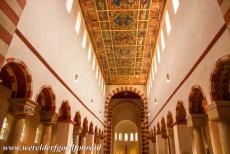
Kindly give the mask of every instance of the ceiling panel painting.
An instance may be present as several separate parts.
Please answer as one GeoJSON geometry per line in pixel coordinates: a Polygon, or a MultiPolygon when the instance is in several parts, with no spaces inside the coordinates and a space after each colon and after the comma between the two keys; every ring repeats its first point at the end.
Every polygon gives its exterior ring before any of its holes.
{"type": "Polygon", "coordinates": [[[152,58],[156,41],[157,34],[159,30],[159,25],[166,0],[79,0],[83,15],[98,61],[104,77],[107,84],[146,84],[147,79],[149,72],[152,58]]]}

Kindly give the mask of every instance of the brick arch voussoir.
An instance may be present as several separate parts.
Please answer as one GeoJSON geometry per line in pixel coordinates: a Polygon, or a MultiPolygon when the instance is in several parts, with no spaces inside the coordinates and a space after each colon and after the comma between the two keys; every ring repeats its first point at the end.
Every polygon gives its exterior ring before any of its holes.
{"type": "MultiPolygon", "coordinates": [[[[32,76],[28,67],[24,61],[23,63],[23,61],[16,58],[7,58],[4,65],[3,66],[3,67],[10,63],[14,63],[18,64],[18,65],[25,76],[26,86],[26,95],[25,97],[29,99],[33,98],[32,97],[33,91],[32,82],[33,84],[32,76]]],[[[17,86],[13,85],[15,86],[11,85],[13,86],[12,93],[17,91],[16,90],[16,89],[13,88],[17,88],[17,86]]],[[[16,80],[15,76],[14,79],[15,83],[14,81],[13,84],[17,84],[16,81],[16,80]]],[[[12,74],[9,76],[13,75],[14,76],[14,74],[12,74]]]]}

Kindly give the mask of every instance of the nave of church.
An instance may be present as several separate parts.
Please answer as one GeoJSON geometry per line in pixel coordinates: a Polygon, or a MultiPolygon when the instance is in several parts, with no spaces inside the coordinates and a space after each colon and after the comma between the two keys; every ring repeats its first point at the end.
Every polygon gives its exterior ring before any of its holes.
{"type": "Polygon", "coordinates": [[[0,154],[49,154],[53,153],[70,154],[230,154],[230,0],[0,0],[0,154]]]}

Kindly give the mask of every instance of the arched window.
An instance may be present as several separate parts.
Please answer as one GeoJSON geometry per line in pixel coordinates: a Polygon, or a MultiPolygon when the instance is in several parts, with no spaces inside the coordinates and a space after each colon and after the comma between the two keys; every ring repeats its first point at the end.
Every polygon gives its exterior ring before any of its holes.
{"type": "Polygon", "coordinates": [[[81,21],[81,15],[80,11],[78,11],[76,21],[75,27],[75,31],[76,31],[78,35],[80,31],[81,21]]]}
{"type": "Polygon", "coordinates": [[[138,141],[138,133],[136,131],[135,136],[135,141],[138,141]]]}
{"type": "Polygon", "coordinates": [[[122,133],[119,133],[119,141],[122,141],[122,133]]]}
{"type": "Polygon", "coordinates": [[[82,48],[85,48],[86,47],[87,39],[87,32],[88,31],[84,30],[82,42],[82,48]]]}
{"type": "Polygon", "coordinates": [[[8,119],[6,118],[5,117],[0,131],[0,140],[5,140],[7,135],[8,123],[8,119]]]}
{"type": "Polygon", "coordinates": [[[157,67],[156,56],[154,56],[154,64],[155,74],[157,71],[157,67]]]}
{"type": "Polygon", "coordinates": [[[95,55],[93,56],[92,69],[95,70],[96,63],[96,59],[95,55]]]}
{"type": "Polygon", "coordinates": [[[66,0],[65,4],[67,12],[70,13],[72,9],[73,1],[74,0],[66,0]]]}
{"type": "Polygon", "coordinates": [[[161,58],[159,45],[157,45],[157,60],[159,64],[160,62],[161,58]]]}
{"type": "Polygon", "coordinates": [[[171,30],[171,25],[168,11],[166,9],[165,16],[165,20],[167,33],[169,36],[169,34],[171,30]]]}
{"type": "Polygon", "coordinates": [[[101,82],[101,73],[99,73],[99,79],[98,84],[100,88],[101,82]]]}
{"type": "Polygon", "coordinates": [[[97,64],[96,69],[96,79],[98,79],[99,75],[99,68],[97,64]]]}
{"type": "Polygon", "coordinates": [[[134,141],[134,134],[132,133],[130,133],[130,141],[134,141]]]}
{"type": "Polygon", "coordinates": [[[115,133],[115,141],[117,141],[117,135],[119,134],[115,133]]]}
{"type": "Polygon", "coordinates": [[[128,141],[128,133],[125,133],[124,136],[124,141],[128,141]]]}
{"type": "Polygon", "coordinates": [[[91,44],[89,44],[88,53],[88,61],[90,61],[91,60],[92,48],[91,44]]]}
{"type": "Polygon", "coordinates": [[[173,8],[175,13],[175,15],[177,11],[179,6],[179,0],[172,0],[173,6],[173,8]]]}
{"type": "Polygon", "coordinates": [[[161,37],[161,43],[162,51],[164,51],[165,47],[165,42],[163,30],[161,28],[161,33],[160,31],[161,37]]]}

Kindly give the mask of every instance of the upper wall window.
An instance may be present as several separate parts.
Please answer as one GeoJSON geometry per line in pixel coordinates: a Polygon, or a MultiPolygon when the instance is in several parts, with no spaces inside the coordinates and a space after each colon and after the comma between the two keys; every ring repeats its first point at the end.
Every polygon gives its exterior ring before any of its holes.
{"type": "MultiPolygon", "coordinates": [[[[152,81],[154,81],[154,72],[153,71],[151,72],[152,76],[152,81]]],[[[152,68],[153,68],[153,67],[152,66],[152,68]]]]}
{"type": "Polygon", "coordinates": [[[135,141],[138,141],[138,133],[136,131],[135,136],[135,141]]]}
{"type": "Polygon", "coordinates": [[[173,6],[173,8],[175,13],[175,15],[177,11],[179,6],[179,0],[172,0],[173,6]]]}
{"type": "Polygon", "coordinates": [[[66,0],[65,4],[67,12],[70,13],[72,9],[73,4],[73,0],[66,0]]]}
{"type": "Polygon", "coordinates": [[[158,44],[157,46],[157,56],[158,64],[160,61],[160,49],[158,44]]]}
{"type": "Polygon", "coordinates": [[[96,60],[95,55],[93,56],[92,69],[95,70],[96,60]]]}
{"type": "Polygon", "coordinates": [[[99,72],[99,81],[98,82],[100,88],[101,82],[101,74],[99,72]]]}
{"type": "Polygon", "coordinates": [[[115,133],[115,141],[117,141],[117,135],[119,134],[115,133]]]}
{"type": "Polygon", "coordinates": [[[124,136],[124,141],[128,141],[128,133],[125,133],[124,136]]]}
{"type": "Polygon", "coordinates": [[[96,69],[96,79],[98,79],[99,75],[99,69],[97,64],[96,69]]]}
{"type": "Polygon", "coordinates": [[[165,47],[165,42],[163,30],[161,28],[161,41],[162,51],[164,51],[165,47]]]}
{"type": "Polygon", "coordinates": [[[88,61],[92,60],[91,59],[92,49],[91,44],[89,44],[88,53],[88,61]]]}
{"type": "Polygon", "coordinates": [[[154,56],[154,64],[155,74],[157,71],[157,67],[156,56],[154,56]]]}
{"type": "Polygon", "coordinates": [[[134,134],[132,133],[130,133],[130,141],[134,141],[134,134]]]}
{"type": "Polygon", "coordinates": [[[3,122],[2,126],[0,130],[0,140],[5,140],[7,135],[8,124],[8,120],[6,117],[3,122]]]}
{"type": "Polygon", "coordinates": [[[81,21],[81,15],[80,11],[78,11],[75,25],[75,30],[77,33],[78,35],[80,31],[81,21]]]}
{"type": "Polygon", "coordinates": [[[122,133],[119,133],[119,141],[122,141],[122,133]]]}
{"type": "Polygon", "coordinates": [[[167,33],[169,36],[171,29],[171,25],[168,11],[166,9],[165,17],[166,27],[167,33]]]}
{"type": "Polygon", "coordinates": [[[82,47],[85,48],[86,47],[87,37],[87,31],[85,29],[84,32],[82,42],[82,47]]]}

